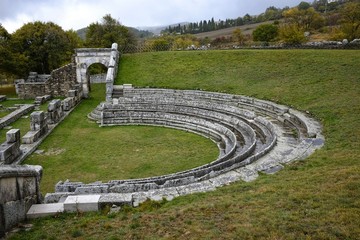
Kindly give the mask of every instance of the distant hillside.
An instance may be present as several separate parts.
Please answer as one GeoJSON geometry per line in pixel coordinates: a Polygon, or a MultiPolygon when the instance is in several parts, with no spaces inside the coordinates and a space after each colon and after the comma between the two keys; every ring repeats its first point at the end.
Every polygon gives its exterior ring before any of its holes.
{"type": "Polygon", "coordinates": [[[195,37],[200,38],[204,38],[208,37],[209,39],[213,40],[220,37],[227,37],[232,36],[234,30],[240,28],[243,34],[252,34],[252,33],[256,28],[257,27],[262,24],[270,24],[274,22],[275,21],[266,21],[268,22],[264,22],[252,24],[248,24],[240,26],[232,27],[218,30],[207,32],[196,34],[194,34],[195,37]]]}
{"type": "Polygon", "coordinates": [[[83,40],[87,39],[86,38],[86,35],[87,27],[80,29],[76,31],[79,37],[83,40]]]}
{"type": "Polygon", "coordinates": [[[189,24],[189,22],[180,22],[182,23],[177,23],[168,25],[160,26],[149,26],[137,27],[137,29],[151,32],[155,34],[156,35],[160,35],[161,31],[162,31],[169,27],[169,26],[174,27],[179,25],[182,26],[189,24]]]}

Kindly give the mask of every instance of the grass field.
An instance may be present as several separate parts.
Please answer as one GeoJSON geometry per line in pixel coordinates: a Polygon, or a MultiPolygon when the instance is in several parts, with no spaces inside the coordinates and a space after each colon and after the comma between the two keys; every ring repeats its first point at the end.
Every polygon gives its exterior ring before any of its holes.
{"type": "MultiPolygon", "coordinates": [[[[34,226],[32,230],[13,235],[12,239],[203,239],[360,239],[360,97],[360,51],[300,50],[243,50],[237,51],[165,52],[124,55],[121,60],[117,83],[131,83],[137,86],[165,87],[183,89],[200,89],[248,95],[285,104],[304,111],[308,111],[323,124],[326,143],[324,147],[305,160],[291,164],[275,175],[261,175],[258,179],[250,183],[238,182],[209,193],[197,194],[177,198],[170,202],[148,202],[136,209],[123,209],[120,213],[108,215],[103,213],[61,215],[57,217],[33,221],[34,226]]],[[[48,149],[62,144],[59,140],[67,127],[73,124],[87,125],[85,117],[77,119],[69,117],[45,143],[42,147],[48,149]]],[[[48,160],[32,159],[26,163],[45,164],[48,160]]],[[[134,136],[143,132],[142,128],[134,129],[134,136]]],[[[77,170],[84,166],[73,158],[72,164],[79,164],[77,170]]],[[[48,169],[54,162],[45,167],[44,183],[48,169]]],[[[149,140],[145,138],[138,140],[145,145],[149,140]]],[[[85,113],[81,105],[76,111],[85,113]]],[[[80,144],[73,136],[74,143],[80,144]]],[[[214,149],[210,143],[208,149],[214,149]]]]}

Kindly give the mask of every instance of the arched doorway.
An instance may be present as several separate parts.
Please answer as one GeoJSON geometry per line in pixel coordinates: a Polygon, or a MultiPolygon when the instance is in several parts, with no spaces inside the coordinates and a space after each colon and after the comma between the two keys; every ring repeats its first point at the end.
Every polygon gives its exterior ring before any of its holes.
{"type": "Polygon", "coordinates": [[[117,50],[117,45],[115,42],[111,48],[83,48],[75,50],[76,54],[75,58],[76,64],[76,74],[77,82],[82,85],[83,93],[83,97],[87,98],[89,96],[90,88],[90,77],[88,76],[89,72],[89,67],[94,64],[99,64],[106,68],[111,68],[116,70],[117,65],[119,57],[119,53],[117,50]]]}
{"type": "Polygon", "coordinates": [[[87,70],[87,80],[88,84],[89,92],[91,92],[91,85],[94,84],[105,83],[106,81],[106,77],[108,69],[109,68],[101,63],[95,63],[91,65],[90,65],[87,70]]]}

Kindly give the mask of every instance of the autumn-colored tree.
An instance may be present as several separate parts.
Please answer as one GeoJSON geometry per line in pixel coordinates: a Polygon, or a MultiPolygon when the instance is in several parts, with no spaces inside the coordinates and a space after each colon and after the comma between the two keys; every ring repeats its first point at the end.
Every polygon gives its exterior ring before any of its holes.
{"type": "Polygon", "coordinates": [[[245,40],[245,37],[240,28],[238,28],[234,30],[232,34],[233,38],[239,45],[243,45],[245,40]]]}
{"type": "Polygon", "coordinates": [[[350,2],[344,5],[344,6],[341,10],[341,22],[342,22],[341,26],[341,30],[344,34],[344,37],[348,39],[348,40],[352,40],[358,38],[360,38],[360,2],[358,1],[356,2],[350,2]]]}
{"type": "Polygon", "coordinates": [[[307,31],[314,29],[317,29],[323,26],[325,21],[323,17],[312,7],[310,7],[305,9],[304,10],[305,6],[302,6],[302,8],[296,7],[290,9],[286,11],[284,11],[283,15],[285,19],[285,22],[288,23],[295,25],[300,29],[305,29],[303,30],[307,31]]]}
{"type": "Polygon", "coordinates": [[[296,44],[300,44],[306,41],[306,37],[304,35],[304,30],[298,27],[297,25],[293,24],[283,24],[279,29],[279,36],[280,40],[287,44],[296,45],[296,44]]]}

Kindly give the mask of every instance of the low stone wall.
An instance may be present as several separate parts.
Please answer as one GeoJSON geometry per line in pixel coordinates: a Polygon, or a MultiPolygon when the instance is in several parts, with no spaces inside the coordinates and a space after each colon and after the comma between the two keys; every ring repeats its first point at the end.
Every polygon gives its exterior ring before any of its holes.
{"type": "Polygon", "coordinates": [[[35,73],[30,74],[29,79],[25,80],[22,79],[15,81],[16,91],[20,99],[34,99],[39,96],[47,95],[51,95],[53,97],[65,96],[67,92],[71,89],[73,89],[75,84],[77,84],[76,75],[76,63],[71,63],[59,68],[52,71],[50,75],[46,75],[48,78],[41,78],[42,75],[38,75],[35,73]],[[31,79],[35,77],[35,79],[41,79],[38,81],[34,81],[31,79]],[[36,76],[33,75],[36,74],[36,76]]]}
{"type": "Polygon", "coordinates": [[[16,84],[16,91],[18,95],[19,98],[24,99],[34,99],[38,96],[43,96],[41,95],[47,94],[47,87],[49,80],[45,82],[35,83],[37,82],[30,82],[28,83],[23,80],[24,81],[18,81],[16,84]]]}
{"type": "Polygon", "coordinates": [[[35,106],[32,104],[27,104],[20,107],[20,108],[12,112],[6,116],[0,119],[0,129],[4,128],[4,127],[9,125],[17,120],[21,117],[25,115],[31,111],[34,110],[35,106]]]}
{"type": "Polygon", "coordinates": [[[42,174],[42,166],[31,166],[23,165],[21,166],[1,166],[0,169],[0,238],[4,237],[5,233],[20,222],[25,220],[27,211],[33,204],[40,203],[41,199],[40,187],[39,186],[42,174]]]}
{"type": "Polygon", "coordinates": [[[90,75],[90,83],[92,84],[96,83],[94,84],[99,83],[105,83],[106,81],[106,75],[108,74],[96,74],[94,75],[90,75]]]}

